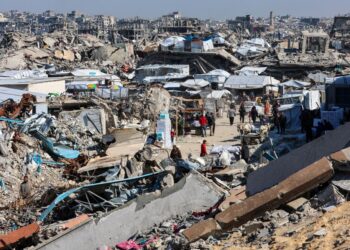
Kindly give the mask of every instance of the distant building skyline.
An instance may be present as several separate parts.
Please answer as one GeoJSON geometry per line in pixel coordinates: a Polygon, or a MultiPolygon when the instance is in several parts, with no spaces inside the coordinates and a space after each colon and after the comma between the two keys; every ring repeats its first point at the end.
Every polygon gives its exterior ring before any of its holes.
{"type": "Polygon", "coordinates": [[[118,18],[136,17],[147,18],[154,18],[176,11],[181,12],[183,16],[196,17],[203,19],[207,19],[224,20],[249,14],[256,17],[268,17],[270,12],[273,11],[275,15],[289,15],[297,17],[331,17],[350,13],[350,0],[296,0],[292,1],[284,0],[209,0],[177,0],[173,1],[163,0],[130,0],[126,1],[116,0],[27,0],[1,0],[0,12],[12,10],[26,11],[30,12],[39,13],[48,10],[52,10],[59,13],[65,13],[76,10],[89,15],[99,15],[99,14],[116,16],[118,18]]]}

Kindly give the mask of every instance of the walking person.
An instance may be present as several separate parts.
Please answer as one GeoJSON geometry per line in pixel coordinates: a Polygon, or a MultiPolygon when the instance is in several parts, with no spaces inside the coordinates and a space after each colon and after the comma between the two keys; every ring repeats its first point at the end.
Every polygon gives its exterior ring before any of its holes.
{"type": "Polygon", "coordinates": [[[212,131],[213,125],[213,119],[211,114],[207,113],[206,117],[208,122],[208,124],[210,135],[211,136],[213,135],[212,131]]]}
{"type": "Polygon", "coordinates": [[[215,133],[216,122],[216,118],[214,114],[212,113],[211,112],[212,124],[212,133],[213,137],[215,133]]]}
{"type": "Polygon", "coordinates": [[[244,105],[244,102],[242,102],[239,109],[240,118],[240,122],[243,123],[244,123],[246,112],[244,105]]]}
{"type": "Polygon", "coordinates": [[[281,124],[280,123],[281,119],[280,118],[281,114],[280,111],[277,115],[276,119],[275,124],[277,131],[278,134],[282,133],[281,132],[281,124]]]}
{"type": "Polygon", "coordinates": [[[229,110],[228,111],[228,116],[230,123],[231,127],[233,125],[235,116],[236,115],[236,111],[234,107],[235,106],[231,106],[229,110]]]}
{"type": "Polygon", "coordinates": [[[254,125],[256,122],[256,120],[258,116],[258,112],[257,111],[256,106],[254,106],[251,108],[250,115],[251,119],[252,119],[254,125]]]}
{"type": "Polygon", "coordinates": [[[208,122],[206,117],[203,113],[199,119],[199,121],[201,128],[202,137],[206,137],[207,136],[206,132],[206,128],[208,124],[208,122]]]}

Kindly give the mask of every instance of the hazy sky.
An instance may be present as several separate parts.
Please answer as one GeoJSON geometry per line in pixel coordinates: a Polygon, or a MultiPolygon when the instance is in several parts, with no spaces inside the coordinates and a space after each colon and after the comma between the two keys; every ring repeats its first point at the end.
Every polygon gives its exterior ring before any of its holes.
{"type": "Polygon", "coordinates": [[[345,14],[350,12],[350,0],[0,0],[0,11],[15,9],[23,11],[38,12],[42,12],[49,9],[58,12],[67,12],[73,10],[77,10],[87,14],[100,14],[113,15],[119,18],[136,16],[152,18],[177,10],[181,12],[184,16],[192,16],[202,18],[210,18],[218,20],[222,20],[240,15],[252,14],[254,16],[267,17],[270,10],[274,11],[278,15],[289,14],[295,16],[302,16],[307,17],[311,16],[328,17],[334,16],[340,14],[345,14]]]}

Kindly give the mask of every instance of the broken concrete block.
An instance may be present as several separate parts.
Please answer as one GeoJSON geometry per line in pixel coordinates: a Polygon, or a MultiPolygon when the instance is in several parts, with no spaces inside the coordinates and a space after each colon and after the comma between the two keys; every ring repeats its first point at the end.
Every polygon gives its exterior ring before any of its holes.
{"type": "Polygon", "coordinates": [[[44,37],[43,40],[44,44],[48,46],[49,47],[53,47],[55,45],[56,41],[56,40],[50,37],[44,37]]]}
{"type": "Polygon", "coordinates": [[[162,180],[161,184],[163,188],[170,187],[174,186],[175,182],[172,174],[168,174],[164,176],[162,180]]]}
{"type": "Polygon", "coordinates": [[[264,226],[265,225],[261,222],[252,222],[254,223],[250,223],[244,226],[244,233],[247,235],[252,233],[258,230],[258,229],[262,229],[264,226]]]}
{"type": "Polygon", "coordinates": [[[234,180],[236,175],[241,174],[243,171],[241,169],[237,169],[228,167],[215,173],[213,176],[219,178],[221,180],[225,181],[230,182],[234,180]]]}
{"type": "Polygon", "coordinates": [[[350,161],[350,147],[344,149],[334,153],[330,155],[330,157],[331,159],[340,163],[346,163],[350,161]]]}
{"type": "Polygon", "coordinates": [[[74,52],[73,52],[69,50],[63,50],[63,59],[69,61],[74,61],[75,57],[75,56],[74,52]]]}
{"type": "Polygon", "coordinates": [[[241,186],[241,187],[230,190],[230,195],[227,197],[225,199],[219,207],[220,211],[223,211],[229,207],[233,204],[238,203],[246,198],[245,190],[245,186],[241,186]]]}
{"type": "Polygon", "coordinates": [[[202,238],[205,238],[216,233],[221,230],[219,226],[215,220],[215,219],[210,218],[212,219],[205,220],[198,223],[183,231],[182,233],[186,238],[189,242],[192,242],[202,238]]]}
{"type": "Polygon", "coordinates": [[[314,236],[321,237],[328,235],[327,234],[327,230],[324,228],[321,229],[314,233],[314,236]]]}
{"type": "Polygon", "coordinates": [[[291,209],[292,211],[296,211],[300,209],[302,206],[308,202],[308,200],[303,197],[301,197],[297,199],[290,202],[286,204],[287,208],[291,209]]]}
{"type": "Polygon", "coordinates": [[[60,50],[56,50],[54,53],[54,57],[57,59],[63,59],[63,52],[60,50]]]}
{"type": "Polygon", "coordinates": [[[238,204],[233,205],[221,213],[217,214],[215,218],[223,229],[229,229],[233,227],[238,227],[250,220],[262,214],[268,210],[273,209],[313,189],[319,185],[329,180],[333,175],[333,169],[330,162],[325,158],[322,159],[299,171],[277,185],[269,189],[250,197],[238,204]]]}
{"type": "Polygon", "coordinates": [[[176,167],[174,166],[167,166],[166,168],[165,166],[165,171],[169,172],[170,174],[175,175],[176,171],[176,167]]]}

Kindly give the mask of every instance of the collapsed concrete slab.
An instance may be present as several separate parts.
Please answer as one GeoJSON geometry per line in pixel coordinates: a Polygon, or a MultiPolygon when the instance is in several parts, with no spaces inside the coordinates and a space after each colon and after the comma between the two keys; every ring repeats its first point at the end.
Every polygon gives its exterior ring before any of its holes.
{"type": "Polygon", "coordinates": [[[241,203],[230,206],[228,209],[218,214],[215,218],[223,229],[227,229],[240,226],[252,219],[264,213],[265,211],[274,209],[287,202],[292,200],[326,182],[333,176],[334,172],[331,163],[325,158],[322,159],[303,169],[292,175],[277,185],[263,192],[257,194],[248,198],[241,203]]]}
{"type": "Polygon", "coordinates": [[[350,146],[350,123],[346,123],[335,130],[327,132],[326,134],[303,146],[297,149],[296,149],[282,157],[269,163],[266,167],[261,168],[248,175],[247,182],[247,195],[250,196],[263,191],[276,185],[298,171],[304,168],[325,156],[326,156],[350,146]]]}
{"type": "Polygon", "coordinates": [[[250,197],[239,203],[232,205],[224,211],[219,213],[215,216],[215,220],[207,220],[196,224],[189,228],[183,231],[183,235],[191,242],[207,237],[208,235],[217,233],[223,230],[229,230],[235,227],[240,227],[245,223],[263,214],[267,211],[277,208],[281,205],[286,203],[328,181],[332,177],[334,173],[331,162],[326,158],[322,158],[322,159],[303,169],[292,175],[277,185],[265,191],[250,197]]]}
{"type": "Polygon", "coordinates": [[[141,196],[136,199],[98,219],[92,219],[72,229],[37,247],[37,249],[95,249],[103,245],[114,245],[119,242],[126,240],[130,237],[138,232],[147,230],[153,226],[171,218],[177,215],[183,215],[194,210],[203,210],[214,205],[223,194],[223,191],[212,182],[206,178],[199,174],[193,173],[184,178],[172,187],[164,190],[160,193],[152,194],[141,196]]]}

